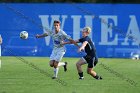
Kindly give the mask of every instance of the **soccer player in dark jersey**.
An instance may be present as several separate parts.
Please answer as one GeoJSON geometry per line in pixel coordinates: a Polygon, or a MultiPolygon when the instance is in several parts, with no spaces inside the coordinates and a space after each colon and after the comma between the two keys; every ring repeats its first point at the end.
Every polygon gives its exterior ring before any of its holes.
{"type": "MultiPolygon", "coordinates": [[[[87,73],[91,75],[93,77],[98,80],[102,79],[102,77],[98,75],[97,74],[93,69],[93,67],[95,67],[98,61],[98,59],[96,53],[95,45],[94,44],[88,35],[90,34],[91,30],[91,28],[89,27],[85,27],[82,31],[82,38],[78,39],[80,40],[75,40],[76,43],[82,43],[81,47],[80,45],[78,51],[78,52],[82,52],[85,51],[86,53],[87,54],[83,56],[76,64],[77,70],[79,75],[79,79],[84,79],[83,72],[81,66],[85,64],[88,64],[87,69],[87,73]]],[[[63,42],[63,44],[70,44],[70,42],[63,42]]]]}

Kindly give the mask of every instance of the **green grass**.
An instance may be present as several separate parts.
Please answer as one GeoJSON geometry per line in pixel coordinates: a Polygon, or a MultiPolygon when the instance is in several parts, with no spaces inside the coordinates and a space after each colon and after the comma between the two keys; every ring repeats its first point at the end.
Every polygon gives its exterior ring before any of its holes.
{"type": "MultiPolygon", "coordinates": [[[[97,71],[103,78],[103,80],[96,80],[86,73],[86,69],[87,65],[83,66],[84,75],[85,79],[83,80],[78,80],[78,77],[76,68],[75,64],[78,60],[78,58],[63,58],[63,61],[68,61],[68,71],[66,72],[63,71],[63,67],[60,68],[59,72],[59,76],[60,80],[65,82],[66,84],[65,86],[55,80],[52,80],[50,76],[45,75],[39,71],[33,68],[28,64],[26,64],[23,62],[14,57],[2,57],[2,67],[0,70],[0,93],[139,93],[140,91],[140,61],[136,60],[126,59],[107,59],[101,58],[99,59],[100,63],[96,66],[95,71],[97,71]],[[102,66],[100,65],[101,63],[105,65],[114,71],[119,72],[117,73],[122,74],[125,79],[123,79],[117,76],[106,69],[102,66]],[[136,83],[136,86],[127,81],[128,78],[136,83]]],[[[45,71],[48,75],[49,74],[53,75],[53,68],[50,68],[48,64],[49,64],[49,58],[43,57],[21,57],[23,58],[30,63],[34,64],[36,66],[40,69],[45,71]]]]}

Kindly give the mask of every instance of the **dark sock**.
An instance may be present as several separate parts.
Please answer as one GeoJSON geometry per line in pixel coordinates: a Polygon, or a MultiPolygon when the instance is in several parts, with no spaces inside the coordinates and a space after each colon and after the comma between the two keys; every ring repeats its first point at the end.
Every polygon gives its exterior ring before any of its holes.
{"type": "Polygon", "coordinates": [[[93,77],[96,79],[99,79],[99,76],[97,75],[93,77]]]}
{"type": "Polygon", "coordinates": [[[79,73],[78,73],[80,77],[83,77],[83,72],[79,73]]]}

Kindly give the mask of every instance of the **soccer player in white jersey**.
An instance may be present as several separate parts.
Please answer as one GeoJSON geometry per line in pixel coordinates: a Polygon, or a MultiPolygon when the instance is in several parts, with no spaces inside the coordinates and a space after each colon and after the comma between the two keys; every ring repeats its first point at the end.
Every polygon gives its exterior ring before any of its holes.
{"type": "Polygon", "coordinates": [[[66,39],[70,40],[72,43],[72,38],[71,40],[70,36],[67,35],[64,31],[60,29],[60,21],[55,20],[54,23],[54,30],[52,31],[48,31],[47,29],[46,33],[39,35],[37,33],[36,38],[47,37],[45,36],[50,36],[52,37],[54,46],[53,49],[52,53],[50,57],[50,66],[53,67],[54,67],[54,77],[53,75],[52,79],[56,79],[58,74],[59,68],[59,66],[64,66],[64,71],[67,71],[67,62],[60,62],[62,58],[66,51],[65,46],[60,43],[62,42],[66,39]]]}

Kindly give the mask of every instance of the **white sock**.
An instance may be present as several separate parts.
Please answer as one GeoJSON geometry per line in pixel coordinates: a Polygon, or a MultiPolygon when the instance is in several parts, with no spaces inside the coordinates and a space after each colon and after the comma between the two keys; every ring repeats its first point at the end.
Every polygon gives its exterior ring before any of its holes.
{"type": "Polygon", "coordinates": [[[54,77],[57,77],[59,69],[60,68],[54,68],[54,77]]]}
{"type": "Polygon", "coordinates": [[[63,62],[59,62],[58,66],[64,66],[66,64],[63,62]]]}

